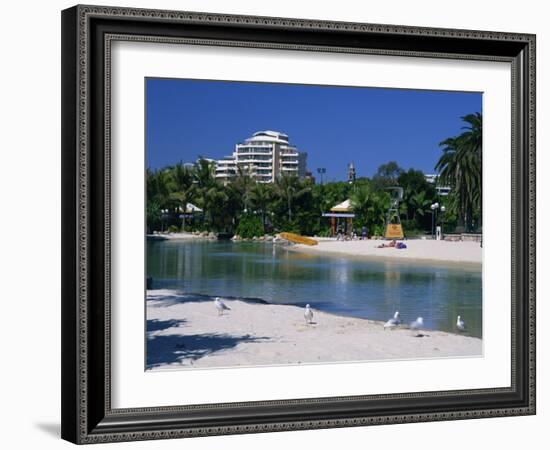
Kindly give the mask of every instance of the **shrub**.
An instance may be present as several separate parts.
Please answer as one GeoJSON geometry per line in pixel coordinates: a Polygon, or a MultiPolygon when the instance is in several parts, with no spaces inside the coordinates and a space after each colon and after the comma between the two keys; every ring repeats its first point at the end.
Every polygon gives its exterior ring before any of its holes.
{"type": "Polygon", "coordinates": [[[261,220],[258,216],[250,216],[243,216],[240,220],[236,230],[236,234],[245,239],[249,239],[255,236],[263,236],[264,232],[261,220]]]}
{"type": "Polygon", "coordinates": [[[376,236],[384,236],[385,232],[385,228],[384,225],[380,225],[376,224],[378,225],[374,225],[371,232],[371,235],[376,236]]]}

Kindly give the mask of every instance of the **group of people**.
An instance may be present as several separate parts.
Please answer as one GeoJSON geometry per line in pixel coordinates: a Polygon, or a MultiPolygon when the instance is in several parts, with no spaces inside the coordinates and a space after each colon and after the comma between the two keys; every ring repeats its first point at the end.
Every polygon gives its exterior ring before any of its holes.
{"type": "Polygon", "coordinates": [[[398,242],[395,240],[393,240],[388,243],[389,244],[383,243],[380,244],[376,247],[379,248],[392,248],[403,249],[407,248],[406,244],[405,244],[402,242],[398,242]]]}
{"type": "MultiPolygon", "coordinates": [[[[347,235],[342,227],[338,227],[336,238],[339,241],[364,240],[369,239],[368,233],[369,229],[364,225],[361,229],[361,234],[362,235],[358,236],[356,231],[357,230],[353,229],[350,235],[347,235]]],[[[407,248],[405,243],[393,240],[388,243],[382,243],[376,247],[379,248],[392,248],[403,249],[407,248]]]]}
{"type": "Polygon", "coordinates": [[[343,241],[348,240],[364,240],[368,239],[368,229],[365,225],[361,229],[361,234],[359,237],[355,229],[353,229],[350,235],[346,235],[343,228],[341,227],[338,228],[336,238],[343,241]]]}

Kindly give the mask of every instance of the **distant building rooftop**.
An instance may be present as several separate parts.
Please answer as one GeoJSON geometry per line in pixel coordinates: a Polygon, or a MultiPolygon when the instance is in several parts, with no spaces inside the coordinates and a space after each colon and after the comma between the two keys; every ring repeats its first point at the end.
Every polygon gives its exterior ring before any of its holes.
{"type": "Polygon", "coordinates": [[[289,142],[289,138],[286,134],[276,131],[269,130],[260,131],[256,132],[249,138],[245,140],[246,143],[259,142],[272,142],[288,144],[289,142]]]}

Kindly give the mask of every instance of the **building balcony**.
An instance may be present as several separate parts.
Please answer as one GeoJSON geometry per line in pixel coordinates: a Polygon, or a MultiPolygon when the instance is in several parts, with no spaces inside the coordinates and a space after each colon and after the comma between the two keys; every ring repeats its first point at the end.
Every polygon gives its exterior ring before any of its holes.
{"type": "Polygon", "coordinates": [[[268,163],[270,164],[274,161],[271,159],[240,159],[236,162],[240,165],[245,164],[254,164],[268,163]]]}
{"type": "Polygon", "coordinates": [[[252,153],[263,154],[269,154],[273,152],[274,151],[270,148],[260,149],[262,148],[238,148],[236,152],[238,154],[248,154],[252,153]]]}
{"type": "Polygon", "coordinates": [[[236,166],[234,165],[230,166],[217,166],[215,169],[215,171],[225,171],[229,170],[234,171],[236,170],[236,166]]]}
{"type": "Polygon", "coordinates": [[[244,153],[240,153],[236,154],[236,159],[244,157],[256,156],[265,157],[269,157],[269,158],[273,157],[273,156],[272,152],[268,152],[264,153],[260,152],[242,152],[244,153]]]}

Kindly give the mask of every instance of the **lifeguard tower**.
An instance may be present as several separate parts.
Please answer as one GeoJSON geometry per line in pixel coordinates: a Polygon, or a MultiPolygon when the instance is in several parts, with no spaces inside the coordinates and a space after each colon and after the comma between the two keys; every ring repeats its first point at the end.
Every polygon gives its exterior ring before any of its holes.
{"type": "Polygon", "coordinates": [[[390,192],[391,198],[391,203],[386,215],[384,238],[389,239],[404,239],[404,234],[400,220],[399,209],[399,204],[403,197],[403,187],[389,187],[385,189],[390,192]]]}

